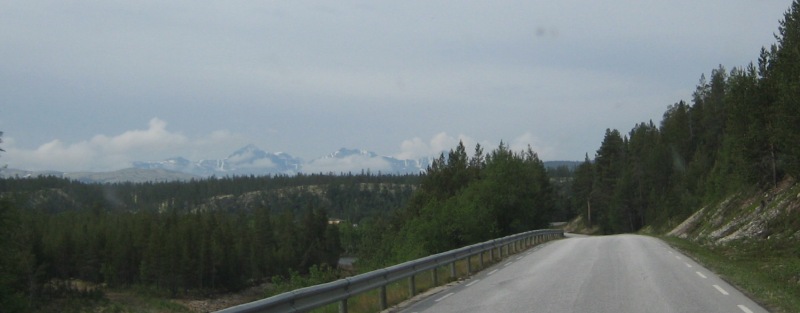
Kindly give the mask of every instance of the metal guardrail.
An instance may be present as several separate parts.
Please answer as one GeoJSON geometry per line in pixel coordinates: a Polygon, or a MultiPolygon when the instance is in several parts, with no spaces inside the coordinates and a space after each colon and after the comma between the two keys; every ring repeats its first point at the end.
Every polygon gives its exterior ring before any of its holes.
{"type": "Polygon", "coordinates": [[[433,270],[434,285],[438,285],[436,272],[440,267],[449,266],[451,279],[456,277],[456,262],[463,259],[467,259],[467,271],[472,273],[471,257],[480,254],[480,266],[483,267],[483,254],[489,251],[490,261],[494,259],[495,249],[502,259],[504,248],[507,255],[545,241],[563,237],[563,230],[546,229],[530,231],[484,242],[437,254],[385,268],[323,284],[303,288],[281,294],[261,300],[232,307],[220,311],[216,313],[277,313],[304,312],[330,304],[339,302],[339,313],[347,313],[347,302],[349,298],[368,291],[380,288],[380,300],[382,309],[388,308],[386,296],[386,286],[399,280],[408,278],[410,294],[414,296],[416,292],[415,275],[426,271],[433,270]]]}

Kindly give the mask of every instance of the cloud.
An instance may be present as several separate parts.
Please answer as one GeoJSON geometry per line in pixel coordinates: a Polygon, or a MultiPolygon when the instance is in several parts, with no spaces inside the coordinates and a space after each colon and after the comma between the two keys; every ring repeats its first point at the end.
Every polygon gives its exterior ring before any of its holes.
{"type": "Polygon", "coordinates": [[[91,139],[89,143],[92,147],[100,148],[105,154],[139,154],[135,152],[169,148],[172,147],[185,145],[190,140],[180,133],[172,133],[166,130],[167,123],[157,118],[152,118],[149,123],[149,128],[145,130],[137,130],[127,131],[119,135],[113,137],[109,137],[104,135],[98,135],[91,139]]]}
{"type": "Polygon", "coordinates": [[[226,161],[234,165],[238,168],[245,169],[265,169],[274,168],[276,165],[270,159],[262,158],[257,158],[255,151],[247,151],[247,152],[229,157],[226,161]]]}
{"type": "Polygon", "coordinates": [[[353,155],[342,158],[324,158],[315,160],[307,164],[303,168],[303,172],[310,173],[358,173],[364,170],[368,170],[374,173],[381,172],[388,172],[391,168],[391,164],[384,159],[378,156],[358,155],[353,155]]]}
{"type": "MultiPolygon", "coordinates": [[[[418,137],[405,140],[400,144],[401,152],[394,156],[399,159],[417,159],[426,157],[437,156],[442,153],[453,149],[458,145],[459,141],[464,143],[465,146],[469,149],[475,146],[478,142],[478,141],[468,136],[461,134],[456,137],[450,135],[445,132],[441,132],[434,135],[427,143],[418,137]]],[[[485,142],[480,144],[484,146],[485,142]]]]}
{"type": "MultiPolygon", "coordinates": [[[[182,155],[203,153],[207,155],[212,147],[221,146],[228,150],[231,144],[240,145],[244,137],[227,131],[216,131],[203,138],[191,139],[181,133],[169,131],[166,122],[158,118],[152,118],[149,122],[147,129],[126,131],[120,134],[112,136],[100,134],[94,136],[90,139],[72,143],[68,143],[58,139],[53,140],[33,149],[16,148],[13,138],[6,139],[7,151],[4,160],[9,167],[29,170],[90,171],[108,171],[130,167],[133,161],[157,160],[182,155]]],[[[258,167],[266,164],[257,164],[258,167]]]]}
{"type": "MultiPolygon", "coordinates": [[[[500,141],[494,143],[488,140],[483,140],[479,141],[467,135],[461,134],[456,137],[450,135],[445,132],[441,132],[433,136],[427,143],[418,137],[405,140],[400,144],[401,152],[394,157],[400,159],[417,159],[426,157],[437,156],[442,153],[446,153],[457,146],[459,141],[463,142],[470,155],[476,144],[480,143],[485,153],[495,150],[500,141]]],[[[551,159],[557,156],[555,148],[547,143],[537,136],[528,131],[504,143],[512,150],[517,152],[526,151],[529,147],[543,159],[551,159]]]]}
{"type": "Polygon", "coordinates": [[[529,146],[533,151],[537,153],[540,159],[544,159],[551,160],[555,155],[555,149],[547,145],[541,139],[534,135],[530,132],[525,132],[525,133],[515,138],[508,143],[509,147],[512,151],[527,151],[529,146]]]}

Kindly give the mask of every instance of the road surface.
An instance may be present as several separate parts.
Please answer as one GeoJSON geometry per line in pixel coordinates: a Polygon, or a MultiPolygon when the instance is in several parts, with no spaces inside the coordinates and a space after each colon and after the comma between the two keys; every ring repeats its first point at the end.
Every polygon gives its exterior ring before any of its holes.
{"type": "Polygon", "coordinates": [[[573,237],[548,243],[511,257],[459,284],[428,297],[406,308],[403,313],[424,312],[434,313],[457,312],[518,312],[655,313],[685,312],[690,313],[762,313],[767,311],[711,272],[658,239],[634,234],[597,237],[573,237]]]}

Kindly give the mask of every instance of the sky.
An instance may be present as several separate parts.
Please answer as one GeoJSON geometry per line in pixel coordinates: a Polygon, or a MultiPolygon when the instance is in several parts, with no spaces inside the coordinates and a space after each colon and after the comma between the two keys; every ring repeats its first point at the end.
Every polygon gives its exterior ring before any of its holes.
{"type": "Polygon", "coordinates": [[[780,21],[792,0],[554,1],[441,1],[419,0],[389,1],[162,1],[80,1],[0,0],[0,129],[3,133],[0,162],[18,170],[105,171],[130,167],[132,161],[154,161],[180,156],[194,160],[223,158],[246,144],[311,160],[345,147],[370,150],[380,155],[409,159],[433,155],[454,148],[460,139],[471,149],[477,142],[490,151],[502,141],[517,151],[530,146],[545,160],[583,160],[586,154],[593,158],[608,127],[626,133],[637,123],[652,120],[658,124],[667,106],[690,98],[701,76],[722,65],[728,70],[756,61],[761,47],[774,44],[780,21]]]}

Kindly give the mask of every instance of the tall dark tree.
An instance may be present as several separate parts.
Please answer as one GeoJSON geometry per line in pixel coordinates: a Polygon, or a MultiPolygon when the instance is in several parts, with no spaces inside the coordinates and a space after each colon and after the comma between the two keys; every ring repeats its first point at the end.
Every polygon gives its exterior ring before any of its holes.
{"type": "Polygon", "coordinates": [[[594,180],[594,169],[592,161],[589,158],[587,153],[585,159],[575,170],[572,188],[573,192],[572,205],[585,218],[587,225],[592,226],[596,217],[592,218],[592,199],[591,199],[594,180]]]}
{"type": "Polygon", "coordinates": [[[619,182],[622,177],[625,164],[625,142],[618,130],[607,129],[604,139],[596,155],[594,168],[595,170],[595,179],[593,185],[593,211],[599,226],[604,233],[612,233],[621,231],[622,220],[623,218],[620,206],[620,203],[615,203],[615,191],[619,182]]]}
{"type": "Polygon", "coordinates": [[[773,72],[770,78],[774,80],[774,86],[776,90],[776,125],[775,130],[777,137],[777,142],[781,157],[788,173],[796,178],[800,177],[800,132],[796,130],[800,122],[800,85],[800,38],[800,1],[793,1],[788,11],[784,14],[784,18],[780,23],[776,53],[773,60],[774,64],[773,72]]]}

